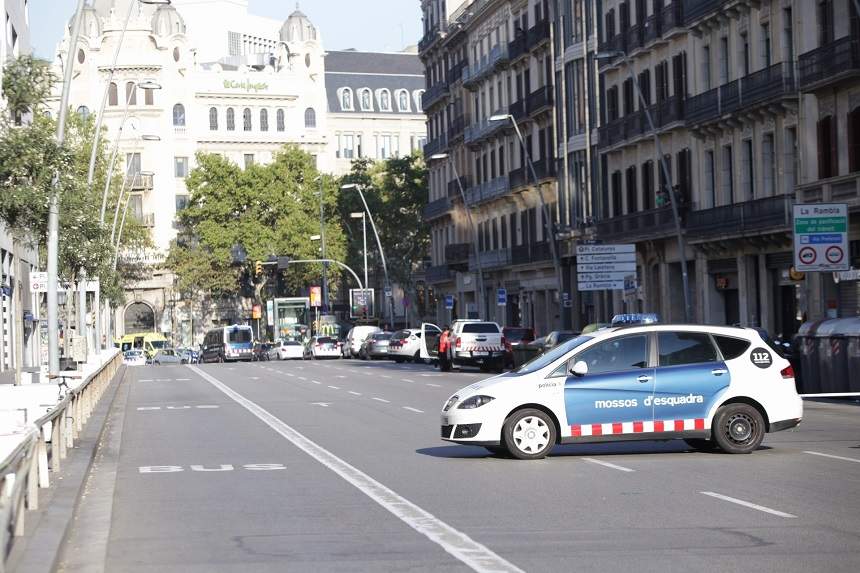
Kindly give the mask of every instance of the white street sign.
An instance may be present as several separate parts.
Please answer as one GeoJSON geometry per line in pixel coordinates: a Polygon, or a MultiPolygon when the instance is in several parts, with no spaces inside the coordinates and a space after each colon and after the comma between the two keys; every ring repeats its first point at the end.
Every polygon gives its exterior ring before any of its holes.
{"type": "Polygon", "coordinates": [[[816,271],[832,272],[833,271],[849,271],[850,265],[847,235],[848,227],[848,212],[846,204],[798,204],[793,207],[794,251],[794,265],[797,271],[805,272],[816,271]]]}
{"type": "Polygon", "coordinates": [[[578,282],[591,282],[614,281],[620,281],[622,284],[626,277],[630,275],[630,273],[626,271],[620,271],[614,272],[592,272],[578,273],[578,282]]]}
{"type": "Polygon", "coordinates": [[[593,282],[589,281],[585,282],[579,282],[577,287],[579,291],[588,291],[611,290],[624,290],[624,280],[620,280],[618,281],[611,281],[593,282]]]}
{"type": "Polygon", "coordinates": [[[628,274],[631,272],[635,273],[636,269],[636,265],[635,262],[626,262],[622,263],[581,263],[577,265],[577,273],[600,272],[627,272],[628,274]]]}
{"type": "Polygon", "coordinates": [[[599,244],[595,245],[577,245],[577,255],[608,254],[631,253],[635,253],[636,249],[635,244],[624,244],[608,245],[599,244]]]}
{"type": "Polygon", "coordinates": [[[609,254],[586,254],[577,256],[577,263],[609,263],[636,262],[636,253],[611,253],[609,254]]]}
{"type": "Polygon", "coordinates": [[[582,291],[599,290],[624,290],[625,277],[636,276],[636,246],[632,244],[618,244],[614,245],[596,244],[594,245],[577,245],[577,270],[578,290],[582,291]]]}

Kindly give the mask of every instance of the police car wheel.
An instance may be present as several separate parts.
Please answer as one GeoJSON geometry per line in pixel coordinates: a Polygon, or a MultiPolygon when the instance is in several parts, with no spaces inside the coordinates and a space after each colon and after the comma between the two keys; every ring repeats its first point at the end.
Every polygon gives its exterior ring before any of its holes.
{"type": "Polygon", "coordinates": [[[507,419],[503,428],[505,443],[510,454],[516,458],[526,460],[542,459],[550,452],[556,441],[556,432],[554,424],[547,414],[539,410],[533,409],[525,409],[516,412],[507,419]]]}
{"type": "Polygon", "coordinates": [[[714,439],[721,449],[726,453],[739,454],[751,453],[759,446],[764,436],[765,430],[764,419],[757,409],[747,404],[736,403],[723,406],[717,413],[714,419],[713,433],[714,439]]]}

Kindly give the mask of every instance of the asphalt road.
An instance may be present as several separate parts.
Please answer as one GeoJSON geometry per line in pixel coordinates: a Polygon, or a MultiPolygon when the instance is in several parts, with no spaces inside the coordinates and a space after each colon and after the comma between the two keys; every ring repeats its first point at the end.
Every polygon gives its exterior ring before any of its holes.
{"type": "Polygon", "coordinates": [[[79,504],[79,514],[59,569],[114,572],[333,571],[840,571],[857,573],[860,561],[860,406],[807,401],[804,424],[794,430],[768,435],[760,451],[744,456],[692,452],[681,442],[643,442],[557,447],[548,459],[530,463],[495,457],[482,448],[451,445],[439,440],[439,409],[453,391],[485,376],[476,372],[442,374],[428,366],[343,360],[134,368],[122,384],[112,415],[116,455],[103,455],[93,469],[92,483],[98,483],[79,504]]]}

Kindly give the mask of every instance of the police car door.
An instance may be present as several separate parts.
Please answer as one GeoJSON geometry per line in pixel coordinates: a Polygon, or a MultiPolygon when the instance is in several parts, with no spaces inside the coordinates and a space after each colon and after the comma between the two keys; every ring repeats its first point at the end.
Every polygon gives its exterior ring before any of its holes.
{"type": "Polygon", "coordinates": [[[672,424],[671,428],[665,426],[664,431],[703,430],[706,417],[712,405],[719,395],[730,384],[730,373],[725,363],[721,360],[709,334],[703,332],[661,331],[656,333],[658,359],[654,398],[654,418],[672,424]]]}
{"type": "Polygon", "coordinates": [[[610,338],[577,354],[568,364],[571,369],[576,362],[586,362],[588,372],[580,376],[571,374],[565,381],[565,404],[567,419],[573,437],[578,437],[643,432],[643,423],[653,421],[652,401],[654,385],[654,370],[650,351],[651,338],[648,332],[610,338]]]}
{"type": "Polygon", "coordinates": [[[426,360],[438,358],[438,342],[442,332],[440,328],[434,324],[428,323],[422,323],[421,328],[421,339],[419,344],[420,358],[426,360]]]}

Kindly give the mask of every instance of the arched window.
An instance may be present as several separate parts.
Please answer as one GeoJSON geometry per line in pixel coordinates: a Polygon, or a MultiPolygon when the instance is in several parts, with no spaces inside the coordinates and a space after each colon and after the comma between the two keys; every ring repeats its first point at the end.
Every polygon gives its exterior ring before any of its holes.
{"type": "Polygon", "coordinates": [[[353,110],[353,94],[352,90],[348,88],[344,88],[341,94],[341,104],[342,110],[353,110]]]}
{"type": "Polygon", "coordinates": [[[304,117],[305,121],[305,128],[316,128],[316,114],[314,108],[306,108],[304,117]]]}
{"type": "Polygon", "coordinates": [[[154,90],[152,89],[143,89],[144,93],[144,95],[145,105],[154,105],[154,90]]]}
{"type": "Polygon", "coordinates": [[[226,116],[227,130],[230,131],[235,131],[235,113],[233,108],[228,108],[226,112],[226,116]]]}
{"type": "Polygon", "coordinates": [[[85,120],[89,117],[90,113],[90,112],[87,106],[82,105],[77,108],[77,112],[80,117],[85,120]]]}
{"type": "Polygon", "coordinates": [[[372,105],[371,93],[369,89],[362,89],[360,93],[360,105],[362,111],[372,111],[373,108],[372,105]]]}
{"type": "Polygon", "coordinates": [[[218,109],[212,106],[209,110],[209,127],[211,131],[218,131],[218,109]]]}
{"type": "Polygon", "coordinates": [[[136,98],[136,87],[137,87],[135,82],[126,82],[126,98],[128,105],[137,105],[136,98]]]}
{"type": "Polygon", "coordinates": [[[124,332],[127,334],[132,334],[144,332],[151,332],[155,330],[155,316],[151,306],[141,302],[136,302],[128,306],[124,314],[124,332]]]}
{"type": "Polygon", "coordinates": [[[245,132],[251,131],[252,127],[252,122],[251,111],[249,108],[245,108],[243,112],[243,128],[245,132]]]}
{"type": "Polygon", "coordinates": [[[173,125],[177,127],[183,127],[186,125],[185,108],[181,103],[176,103],[173,108],[173,125]]]}
{"type": "Polygon", "coordinates": [[[264,132],[268,131],[268,109],[260,109],[260,130],[264,132]]]}
{"type": "Polygon", "coordinates": [[[416,109],[420,110],[423,108],[422,107],[421,103],[423,94],[425,90],[416,90],[413,94],[414,102],[416,109]]]}
{"type": "Polygon", "coordinates": [[[391,99],[390,92],[386,89],[384,89],[379,92],[379,103],[380,111],[391,111],[391,99]]]}
{"type": "Polygon", "coordinates": [[[409,96],[407,91],[403,90],[398,92],[398,107],[400,112],[410,112],[409,100],[409,96]]]}
{"type": "Polygon", "coordinates": [[[118,105],[118,88],[116,82],[111,82],[109,89],[109,96],[108,94],[109,101],[109,105],[114,106],[118,105]]]}
{"type": "Polygon", "coordinates": [[[285,131],[285,114],[283,109],[278,109],[276,114],[277,132],[281,132],[285,131]]]}

